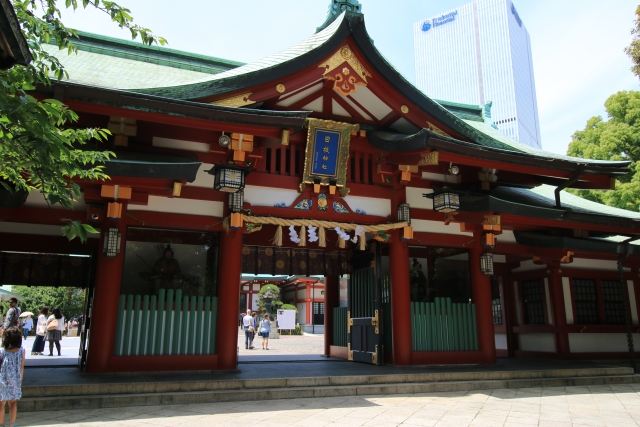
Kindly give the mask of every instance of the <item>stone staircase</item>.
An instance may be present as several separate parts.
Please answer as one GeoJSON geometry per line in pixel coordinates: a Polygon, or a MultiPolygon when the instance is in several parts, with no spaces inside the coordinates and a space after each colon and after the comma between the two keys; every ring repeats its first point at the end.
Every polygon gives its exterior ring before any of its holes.
{"type": "Polygon", "coordinates": [[[266,379],[135,382],[29,386],[23,387],[23,398],[18,402],[20,412],[75,409],[219,402],[324,397],[351,395],[368,395],[463,391],[502,388],[552,387],[626,384],[640,382],[640,376],[635,376],[631,368],[621,367],[590,367],[589,368],[505,371],[492,371],[375,375],[306,377],[281,379],[266,379]]]}

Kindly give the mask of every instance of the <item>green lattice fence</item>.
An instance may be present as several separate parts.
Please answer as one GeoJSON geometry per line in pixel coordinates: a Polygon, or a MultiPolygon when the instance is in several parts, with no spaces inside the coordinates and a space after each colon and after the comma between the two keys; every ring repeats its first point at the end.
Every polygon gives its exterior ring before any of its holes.
{"type": "Polygon", "coordinates": [[[474,351],[478,349],[476,316],[476,309],[475,304],[452,303],[450,298],[436,298],[432,303],[418,302],[411,302],[412,331],[412,351],[474,351]]]}
{"type": "Polygon", "coordinates": [[[347,307],[337,307],[333,309],[333,341],[332,345],[337,346],[347,347],[347,307]]]}
{"type": "Polygon", "coordinates": [[[115,348],[114,354],[118,356],[155,355],[202,355],[215,354],[216,323],[217,313],[217,297],[182,296],[182,290],[173,291],[161,289],[158,296],[140,295],[121,295],[119,301],[115,348]]]}

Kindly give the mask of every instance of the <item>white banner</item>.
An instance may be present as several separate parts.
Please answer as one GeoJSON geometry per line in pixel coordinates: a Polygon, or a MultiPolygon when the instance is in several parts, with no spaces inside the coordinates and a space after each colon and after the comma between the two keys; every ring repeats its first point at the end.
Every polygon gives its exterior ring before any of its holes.
{"type": "Polygon", "coordinates": [[[296,310],[285,310],[277,309],[277,320],[278,328],[282,330],[291,330],[295,329],[295,318],[296,310]]]}

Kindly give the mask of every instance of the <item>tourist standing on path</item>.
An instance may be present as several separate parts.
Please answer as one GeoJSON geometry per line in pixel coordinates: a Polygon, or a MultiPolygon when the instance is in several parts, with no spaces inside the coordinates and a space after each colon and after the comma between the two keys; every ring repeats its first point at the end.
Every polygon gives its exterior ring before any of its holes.
{"type": "Polygon", "coordinates": [[[53,347],[55,343],[55,345],[59,356],[61,356],[61,348],[60,341],[62,338],[62,331],[64,327],[64,317],[59,307],[55,307],[52,312],[53,314],[48,318],[47,323],[47,336],[46,338],[49,343],[49,356],[53,356],[53,347]]]}
{"type": "Polygon", "coordinates": [[[253,332],[251,337],[250,348],[250,349],[254,349],[253,342],[256,334],[258,330],[258,325],[257,316],[256,312],[252,312],[251,317],[252,315],[253,323],[253,332]]]}
{"type": "Polygon", "coordinates": [[[246,314],[243,318],[243,324],[245,335],[245,350],[250,348],[253,337],[254,330],[255,330],[253,318],[251,316],[251,310],[247,308],[246,314]]]}
{"type": "Polygon", "coordinates": [[[31,315],[28,315],[26,319],[22,322],[22,327],[24,336],[24,340],[27,340],[30,330],[33,329],[33,321],[31,315]]]}
{"type": "Polygon", "coordinates": [[[40,311],[38,317],[36,327],[36,335],[32,349],[31,355],[42,355],[45,347],[46,328],[47,324],[47,318],[49,314],[49,306],[44,306],[40,311]]]}
{"type": "Polygon", "coordinates": [[[260,334],[262,338],[262,346],[263,350],[269,350],[268,347],[268,343],[269,335],[271,331],[271,322],[269,318],[270,317],[268,313],[267,313],[262,321],[261,320],[260,334]]]}
{"type": "Polygon", "coordinates": [[[4,426],[5,403],[9,404],[9,414],[10,422],[9,426],[16,427],[15,423],[17,415],[17,400],[21,398],[21,385],[24,372],[25,351],[22,347],[22,338],[20,330],[16,327],[9,327],[3,332],[2,341],[2,347],[0,350],[1,365],[0,370],[0,413],[2,417],[2,426],[4,426]]]}
{"type": "Polygon", "coordinates": [[[18,328],[19,324],[19,318],[21,311],[19,307],[17,306],[18,302],[17,298],[13,297],[9,301],[10,308],[7,312],[2,328],[3,331],[10,327],[14,327],[18,328]]]}

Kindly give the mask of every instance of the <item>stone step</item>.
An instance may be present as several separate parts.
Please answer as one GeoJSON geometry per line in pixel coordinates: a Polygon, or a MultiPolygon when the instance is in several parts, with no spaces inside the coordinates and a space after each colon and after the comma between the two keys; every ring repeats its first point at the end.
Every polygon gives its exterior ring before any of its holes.
{"type": "MultiPolygon", "coordinates": [[[[320,385],[315,381],[311,383],[298,382],[299,386],[241,388],[191,391],[158,391],[143,393],[109,393],[71,396],[66,393],[41,397],[23,397],[18,403],[20,411],[46,411],[72,409],[109,408],[132,406],[140,406],[263,400],[301,398],[328,397],[351,395],[366,395],[423,393],[541,387],[558,387],[629,384],[640,383],[640,377],[627,372],[621,375],[568,376],[557,373],[555,377],[539,377],[532,375],[524,378],[480,379],[388,382],[368,383],[335,384],[320,385]]],[[[289,381],[289,380],[271,380],[272,381],[289,381]]]]}
{"type": "Polygon", "coordinates": [[[78,384],[27,386],[23,387],[23,398],[39,397],[76,396],[84,397],[94,395],[163,393],[180,392],[196,392],[226,390],[252,390],[303,387],[350,386],[363,385],[376,385],[398,383],[419,383],[521,379],[583,377],[630,375],[634,374],[632,368],[624,367],[601,367],[595,368],[536,370],[500,371],[483,371],[378,375],[304,377],[276,379],[224,380],[146,382],[105,382],[90,384],[78,384]]]}

